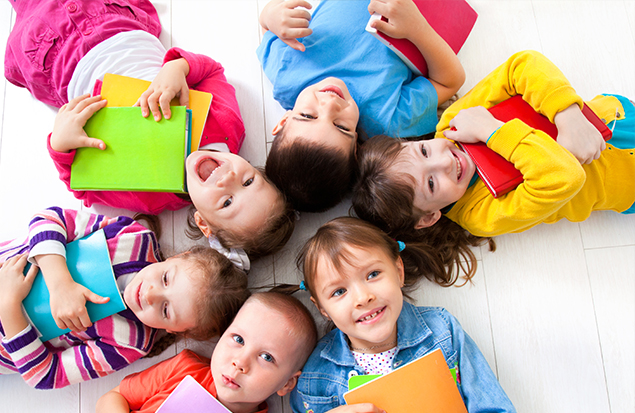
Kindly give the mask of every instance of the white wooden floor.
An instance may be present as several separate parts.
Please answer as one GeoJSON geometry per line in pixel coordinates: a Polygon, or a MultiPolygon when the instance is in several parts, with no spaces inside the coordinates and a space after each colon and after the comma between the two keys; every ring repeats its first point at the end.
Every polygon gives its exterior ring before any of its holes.
{"type": "MultiPolygon", "coordinates": [[[[519,412],[635,412],[635,216],[624,216],[614,213],[597,213],[581,224],[566,222],[540,226],[521,234],[497,237],[498,252],[477,251],[479,266],[473,285],[446,289],[425,282],[416,294],[417,305],[443,305],[461,321],[464,328],[476,341],[519,412]]],[[[635,0],[468,0],[480,15],[475,27],[459,56],[468,75],[461,94],[514,52],[531,48],[542,52],[562,69],[582,97],[589,99],[602,92],[620,93],[635,98],[635,0]]],[[[241,154],[255,165],[264,165],[271,130],[283,111],[271,96],[271,85],[263,75],[254,51],[260,40],[258,15],[266,0],[243,0],[156,0],[155,4],[164,27],[161,39],[166,47],[177,46],[213,57],[224,64],[228,79],[235,87],[248,134],[241,154]]],[[[55,110],[34,100],[28,92],[0,81],[1,134],[0,139],[0,240],[23,235],[31,213],[51,204],[80,209],[82,205],[67,192],[46,152],[45,140],[52,127],[55,110]]],[[[109,377],[55,391],[36,391],[27,387],[18,375],[0,377],[0,412],[92,412],[97,399],[127,375],[175,354],[184,347],[183,343],[169,349],[160,357],[141,361],[109,377]]],[[[323,222],[348,212],[347,202],[324,214],[302,214],[295,234],[283,253],[258,261],[250,274],[253,286],[274,282],[298,282],[299,276],[292,263],[297,249],[323,222]]],[[[161,243],[168,253],[186,248],[191,242],[184,236],[185,211],[162,213],[164,232],[161,243]]],[[[9,2],[0,2],[0,45],[3,49],[15,16],[9,2]]],[[[286,401],[276,397],[270,399],[271,413],[291,412],[286,401]]],[[[213,343],[188,343],[189,347],[209,356],[213,343]]],[[[99,213],[131,215],[129,211],[98,207],[99,213]]]]}

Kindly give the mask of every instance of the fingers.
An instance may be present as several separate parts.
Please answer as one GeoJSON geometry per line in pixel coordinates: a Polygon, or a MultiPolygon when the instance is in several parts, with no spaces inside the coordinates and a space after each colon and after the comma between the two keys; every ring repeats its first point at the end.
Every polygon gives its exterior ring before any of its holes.
{"type": "Polygon", "coordinates": [[[281,39],[283,42],[292,48],[299,51],[303,52],[305,51],[305,47],[302,43],[295,39],[281,39]]]}
{"type": "Polygon", "coordinates": [[[25,282],[29,285],[29,289],[31,287],[33,283],[35,278],[39,271],[39,267],[35,265],[31,265],[25,277],[25,282]]]}
{"type": "Polygon", "coordinates": [[[111,299],[108,297],[103,297],[89,291],[86,295],[85,293],[85,298],[89,301],[98,304],[102,304],[106,303],[111,299]]]}
{"type": "Polygon", "coordinates": [[[84,306],[82,309],[76,309],[76,311],[67,313],[62,316],[58,316],[55,320],[58,327],[62,329],[69,329],[73,331],[83,331],[92,325],[86,309],[84,306]]]}
{"type": "Polygon", "coordinates": [[[182,106],[187,106],[185,107],[189,108],[189,89],[187,88],[185,88],[181,90],[179,98],[179,104],[182,106]]]}
{"type": "MultiPolygon", "coordinates": [[[[159,98],[159,103],[161,111],[162,112],[165,119],[170,119],[171,115],[170,105],[171,97],[169,100],[167,95],[165,94],[161,94],[159,98]]],[[[157,121],[161,119],[161,113],[159,113],[159,115],[158,120],[156,114],[154,116],[157,121]]]]}
{"type": "Polygon", "coordinates": [[[305,0],[290,0],[286,1],[285,6],[289,7],[294,9],[298,7],[302,7],[307,9],[311,9],[312,7],[311,3],[305,0]]]}

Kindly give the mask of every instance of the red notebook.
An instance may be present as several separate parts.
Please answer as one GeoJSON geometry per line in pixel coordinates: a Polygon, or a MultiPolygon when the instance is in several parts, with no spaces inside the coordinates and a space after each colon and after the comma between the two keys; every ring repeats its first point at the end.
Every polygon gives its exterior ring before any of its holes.
{"type": "MultiPolygon", "coordinates": [[[[521,172],[516,169],[514,165],[488,147],[484,143],[459,143],[462,149],[469,155],[476,165],[477,172],[494,197],[497,198],[516,188],[524,180],[521,172]]],[[[505,122],[518,118],[531,127],[545,132],[555,140],[558,132],[556,127],[548,118],[534,110],[528,103],[523,100],[521,95],[516,95],[488,109],[497,120],[505,122]]],[[[582,113],[600,132],[605,140],[609,140],[612,135],[611,131],[585,103],[582,113]]]]}
{"type": "MultiPolygon", "coordinates": [[[[458,53],[465,42],[474,25],[478,15],[465,0],[413,0],[432,28],[445,40],[455,53],[458,53]]],[[[375,13],[370,19],[365,30],[372,34],[397,54],[415,74],[426,77],[428,72],[426,61],[414,44],[406,39],[396,39],[376,30],[370,26],[370,22],[380,18],[387,22],[387,19],[375,13]]]]}

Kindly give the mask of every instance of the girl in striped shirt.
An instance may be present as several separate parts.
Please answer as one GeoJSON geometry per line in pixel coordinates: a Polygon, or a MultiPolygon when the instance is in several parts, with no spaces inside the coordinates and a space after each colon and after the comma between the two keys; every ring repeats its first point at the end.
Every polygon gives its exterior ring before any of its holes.
{"type": "Polygon", "coordinates": [[[35,215],[30,224],[28,241],[0,242],[0,318],[0,374],[20,373],[29,385],[42,389],[57,388],[103,376],[120,369],[149,353],[159,330],[163,329],[170,333],[154,348],[163,350],[174,341],[175,334],[201,340],[222,334],[248,295],[246,275],[221,254],[210,248],[196,247],[187,252],[162,261],[155,233],[128,217],[109,218],[101,215],[52,207],[35,215]],[[104,231],[116,280],[128,309],[91,324],[86,312],[85,301],[102,303],[106,300],[73,281],[65,264],[65,244],[101,229],[104,231]],[[73,331],[43,343],[33,326],[28,323],[21,310],[21,303],[30,290],[36,271],[34,265],[25,278],[23,271],[27,260],[40,267],[51,296],[51,309],[58,326],[73,331]]]}

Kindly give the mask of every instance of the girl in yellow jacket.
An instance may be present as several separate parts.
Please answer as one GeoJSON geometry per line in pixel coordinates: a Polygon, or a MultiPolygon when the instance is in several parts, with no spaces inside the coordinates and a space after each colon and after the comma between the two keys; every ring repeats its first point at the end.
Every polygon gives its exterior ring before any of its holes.
{"type": "MultiPolygon", "coordinates": [[[[398,239],[426,242],[438,252],[438,258],[446,265],[459,262],[459,254],[475,262],[468,246],[482,243],[483,238],[511,232],[521,232],[540,223],[552,223],[564,218],[574,222],[586,220],[593,210],[612,210],[623,213],[635,212],[635,108],[632,101],[617,95],[601,95],[586,104],[613,130],[613,137],[605,144],[600,134],[581,113],[583,102],[557,67],[539,52],[526,51],[515,54],[444,112],[437,127],[435,139],[421,140],[400,140],[382,136],[373,138],[362,146],[359,156],[360,179],[354,191],[353,205],[358,216],[374,223],[398,239]],[[517,188],[498,198],[494,198],[476,173],[474,161],[449,140],[460,142],[482,142],[509,161],[522,173],[524,180],[517,188]],[[536,110],[550,119],[558,127],[558,141],[516,119],[503,123],[494,118],[487,109],[519,93],[536,110]]],[[[474,271],[473,266],[465,271],[469,277],[474,271]]]]}

